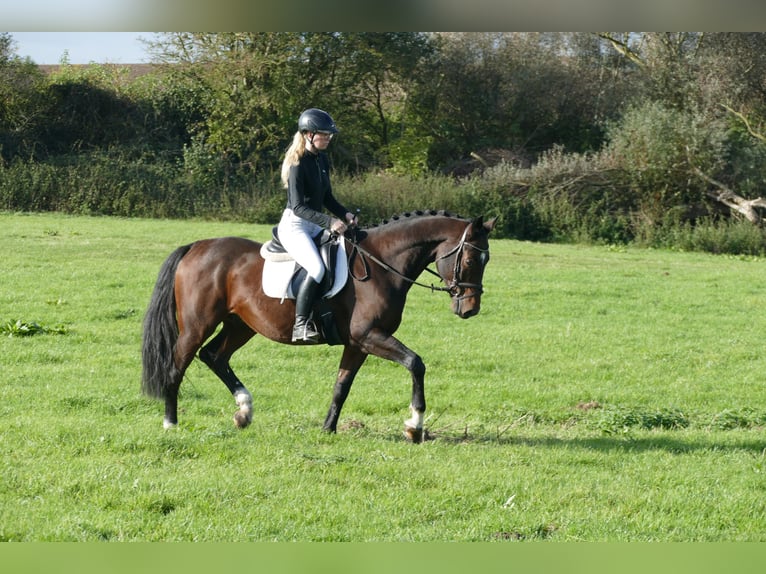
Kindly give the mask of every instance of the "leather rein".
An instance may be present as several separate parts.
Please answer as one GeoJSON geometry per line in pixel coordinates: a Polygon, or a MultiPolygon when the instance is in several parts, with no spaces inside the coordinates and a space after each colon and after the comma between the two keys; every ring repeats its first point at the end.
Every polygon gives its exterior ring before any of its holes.
{"type": "MultiPolygon", "coordinates": [[[[484,293],[482,284],[472,283],[460,281],[461,262],[463,249],[467,246],[483,254],[487,254],[490,249],[484,249],[466,241],[469,224],[464,231],[459,242],[450,251],[439,257],[435,261],[443,260],[455,254],[452,280],[445,286],[428,285],[408,277],[381,260],[359,245],[356,241],[344,236],[345,240],[353,246],[350,261],[358,252],[363,263],[365,271],[365,277],[356,277],[353,272],[353,265],[349,264],[349,273],[356,281],[366,281],[369,277],[369,267],[365,258],[368,258],[387,271],[412,284],[435,291],[447,292],[458,301],[484,293]],[[461,296],[466,288],[473,288],[474,292],[467,296],[461,296]]],[[[446,280],[437,272],[428,267],[424,269],[442,281],[446,280]]]]}

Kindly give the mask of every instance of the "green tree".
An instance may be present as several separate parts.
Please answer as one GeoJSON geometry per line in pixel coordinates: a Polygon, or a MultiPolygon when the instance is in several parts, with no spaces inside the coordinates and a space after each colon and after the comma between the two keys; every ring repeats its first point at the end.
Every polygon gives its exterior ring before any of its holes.
{"type": "Polygon", "coordinates": [[[9,33],[3,31],[0,35],[0,159],[8,160],[18,156],[33,157],[38,146],[37,129],[41,121],[43,100],[40,89],[44,83],[44,77],[37,66],[27,58],[23,59],[16,56],[13,38],[9,33]]]}
{"type": "Polygon", "coordinates": [[[195,92],[200,99],[204,117],[193,129],[193,146],[203,155],[216,158],[226,165],[255,170],[274,169],[296,126],[297,116],[306,107],[320,107],[329,110],[341,127],[341,136],[332,148],[336,165],[350,167],[370,165],[380,149],[385,149],[397,132],[391,127],[402,121],[406,90],[427,46],[424,35],[405,33],[373,34],[341,33],[170,33],[153,44],[152,51],[158,60],[172,65],[169,73],[187,85],[196,85],[195,92]]]}
{"type": "MultiPolygon", "coordinates": [[[[667,126],[645,139],[639,137],[625,148],[632,163],[639,165],[645,159],[639,151],[642,145],[653,152],[655,159],[667,165],[665,169],[640,170],[646,191],[647,175],[653,180],[653,193],[665,196],[662,201],[654,202],[655,207],[682,209],[689,201],[688,191],[694,189],[700,203],[703,197],[722,198],[723,205],[743,204],[761,196],[766,180],[766,146],[760,135],[766,106],[766,64],[762,55],[766,49],[766,33],[724,33],[676,32],[677,33],[601,34],[617,52],[634,65],[645,88],[644,115],[642,120],[628,111],[625,125],[667,126]],[[672,109],[680,112],[668,123],[672,109]],[[663,151],[663,142],[674,144],[663,151]]],[[[761,218],[749,212],[749,219],[757,221],[761,218]]],[[[627,129],[627,141],[634,137],[627,129]]]]}
{"type": "Polygon", "coordinates": [[[411,33],[348,33],[339,35],[337,84],[332,87],[332,94],[337,103],[337,117],[342,126],[341,152],[349,166],[367,168],[376,165],[384,167],[398,166],[401,171],[421,171],[427,151],[428,140],[424,140],[412,128],[411,96],[418,85],[416,79],[427,66],[433,54],[433,47],[426,35],[411,33]]]}
{"type": "Polygon", "coordinates": [[[449,169],[450,164],[474,151],[490,148],[506,148],[532,161],[543,151],[557,144],[571,151],[585,151],[597,149],[602,145],[606,121],[615,118],[627,99],[636,94],[629,79],[602,48],[596,36],[584,34],[528,33],[451,33],[437,35],[438,56],[428,73],[421,74],[417,95],[417,116],[422,131],[433,137],[430,159],[431,166],[449,169]]]}

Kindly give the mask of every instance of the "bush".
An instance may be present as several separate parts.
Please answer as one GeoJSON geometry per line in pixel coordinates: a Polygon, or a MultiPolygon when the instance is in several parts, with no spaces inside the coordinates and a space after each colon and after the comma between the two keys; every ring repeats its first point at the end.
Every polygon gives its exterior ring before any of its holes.
{"type": "Polygon", "coordinates": [[[482,173],[463,180],[457,198],[456,210],[474,215],[483,214],[500,217],[495,229],[497,236],[524,240],[543,241],[552,239],[550,229],[542,222],[527,195],[529,185],[526,182],[528,170],[516,167],[508,163],[503,162],[486,170],[482,173]]]}
{"type": "Polygon", "coordinates": [[[443,210],[465,217],[499,217],[499,222],[494,233],[495,237],[508,237],[531,240],[544,240],[550,237],[548,230],[538,219],[532,206],[509,177],[513,170],[506,165],[502,165],[481,175],[459,180],[442,174],[430,174],[417,177],[412,175],[381,172],[352,176],[336,176],[334,180],[334,193],[349,209],[360,209],[360,220],[362,224],[376,223],[401,212],[432,209],[443,210]]]}
{"type": "Polygon", "coordinates": [[[683,208],[692,210],[705,202],[705,183],[697,177],[692,177],[690,160],[703,172],[714,175],[722,168],[726,147],[726,130],[722,122],[688,112],[666,107],[659,103],[650,102],[641,106],[630,109],[619,123],[613,124],[608,131],[609,144],[603,152],[625,176],[626,192],[635,197],[638,210],[646,221],[655,225],[662,222],[669,210],[683,208]]]}
{"type": "Polygon", "coordinates": [[[624,174],[615,166],[607,154],[566,154],[561,147],[555,147],[542,155],[539,162],[524,174],[529,184],[528,199],[540,228],[547,229],[551,238],[558,241],[580,241],[602,243],[618,243],[631,241],[632,233],[629,214],[635,209],[633,198],[624,192],[624,174]]]}
{"type": "Polygon", "coordinates": [[[689,418],[681,410],[674,408],[662,408],[658,410],[644,410],[636,408],[618,407],[611,407],[599,411],[594,424],[605,434],[611,434],[626,433],[635,428],[647,430],[658,429],[680,429],[687,428],[690,424],[689,418]]]}
{"type": "Polygon", "coordinates": [[[177,171],[167,164],[145,161],[125,161],[105,154],[95,153],[68,157],[55,163],[26,162],[17,160],[5,169],[0,168],[0,205],[9,210],[30,211],[58,211],[68,213],[95,215],[173,217],[192,215],[189,204],[183,200],[183,187],[178,185],[177,171]]]}
{"type": "Polygon", "coordinates": [[[335,174],[333,182],[333,189],[336,196],[350,209],[360,211],[360,222],[365,223],[376,223],[401,212],[431,209],[441,209],[456,212],[458,207],[457,199],[460,194],[460,183],[446,176],[433,174],[418,176],[388,172],[370,172],[362,175],[346,176],[335,174]]]}
{"type": "MultiPolygon", "coordinates": [[[[352,210],[359,209],[362,224],[374,224],[406,211],[440,209],[466,217],[500,217],[494,236],[537,241],[584,242],[606,244],[634,242],[638,245],[725,254],[766,255],[766,241],[763,230],[749,223],[710,216],[692,219],[686,206],[668,207],[658,222],[647,217],[637,194],[631,194],[631,175],[621,168],[614,153],[568,154],[557,148],[546,153],[532,168],[519,168],[505,162],[462,179],[436,174],[417,176],[386,171],[352,175],[335,174],[332,179],[336,196],[352,210]]],[[[47,163],[17,160],[0,169],[0,209],[23,211],[57,211],[79,214],[170,218],[203,217],[262,223],[277,223],[285,204],[285,192],[276,173],[255,175],[244,170],[229,172],[207,162],[201,148],[189,148],[186,158],[127,149],[63,156],[47,163]]]]}
{"type": "Polygon", "coordinates": [[[650,239],[645,238],[641,243],[648,246],[677,249],[685,251],[699,251],[717,254],[744,255],[761,256],[766,255],[766,235],[763,229],[748,222],[740,221],[716,221],[709,218],[694,224],[682,223],[662,228],[650,239]]]}

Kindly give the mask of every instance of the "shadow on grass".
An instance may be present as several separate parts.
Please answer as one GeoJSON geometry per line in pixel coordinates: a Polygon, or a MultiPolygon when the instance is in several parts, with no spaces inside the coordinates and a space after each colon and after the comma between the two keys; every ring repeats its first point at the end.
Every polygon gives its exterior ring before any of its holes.
{"type": "Polygon", "coordinates": [[[650,451],[663,451],[676,454],[682,454],[705,451],[744,451],[759,454],[766,454],[766,438],[727,437],[718,432],[700,437],[683,437],[671,436],[666,432],[652,436],[630,434],[617,436],[613,435],[565,438],[544,436],[502,435],[495,433],[466,433],[462,435],[451,435],[429,434],[428,440],[449,444],[470,444],[506,446],[515,446],[558,449],[567,448],[587,449],[597,451],[645,452],[650,451]]]}

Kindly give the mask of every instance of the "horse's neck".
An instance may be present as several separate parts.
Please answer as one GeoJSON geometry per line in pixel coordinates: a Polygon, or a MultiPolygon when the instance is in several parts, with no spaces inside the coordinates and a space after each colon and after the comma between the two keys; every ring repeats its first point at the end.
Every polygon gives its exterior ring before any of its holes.
{"type": "Polygon", "coordinates": [[[381,257],[390,265],[408,277],[414,278],[422,272],[429,264],[434,262],[439,245],[450,240],[454,233],[447,224],[452,221],[423,220],[421,225],[411,226],[406,229],[389,230],[390,237],[381,237],[381,257]]]}

